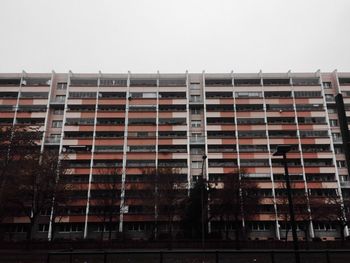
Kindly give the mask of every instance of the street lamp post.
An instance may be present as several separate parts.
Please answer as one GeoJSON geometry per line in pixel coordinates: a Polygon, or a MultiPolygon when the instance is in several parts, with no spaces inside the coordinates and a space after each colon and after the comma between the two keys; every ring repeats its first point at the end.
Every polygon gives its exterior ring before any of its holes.
{"type": "Polygon", "coordinates": [[[285,178],[287,194],[289,210],[290,217],[290,221],[292,229],[293,245],[295,253],[295,259],[296,263],[300,263],[300,258],[298,241],[296,224],[292,198],[291,191],[290,181],[286,156],[287,152],[291,151],[291,146],[289,145],[278,145],[277,147],[277,151],[272,155],[275,156],[283,156],[283,162],[284,166],[285,178]]]}
{"type": "Polygon", "coordinates": [[[206,208],[205,210],[204,193],[205,184],[204,167],[205,161],[207,158],[206,154],[205,156],[204,154],[202,157],[202,166],[201,189],[201,237],[202,247],[204,250],[205,240],[205,214],[206,208]]]}

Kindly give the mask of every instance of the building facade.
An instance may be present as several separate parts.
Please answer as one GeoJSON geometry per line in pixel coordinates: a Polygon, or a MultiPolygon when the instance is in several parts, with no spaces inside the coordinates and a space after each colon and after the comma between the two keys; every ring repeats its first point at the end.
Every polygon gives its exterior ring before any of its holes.
{"type": "MultiPolygon", "coordinates": [[[[260,186],[256,193],[264,200],[254,221],[246,222],[250,239],[283,239],[287,228],[281,221],[276,200],[282,193],[284,171],[280,158],[271,156],[278,145],[289,144],[293,149],[288,155],[289,171],[295,192],[306,196],[307,201],[332,196],[349,197],[350,191],[348,139],[346,135],[350,116],[350,73],[322,73],[318,71],[314,73],[237,73],[211,74],[207,73],[157,74],[86,74],[70,73],[33,74],[24,72],[19,74],[0,74],[0,126],[18,125],[39,126],[42,132],[41,149],[55,149],[64,156],[70,171],[65,180],[73,186],[70,206],[58,226],[57,238],[95,238],[101,231],[98,200],[103,198],[103,191],[93,186],[98,183],[109,183],[108,175],[100,173],[102,168],[117,167],[121,170],[118,192],[118,222],[112,231],[134,238],[146,238],[154,218],[153,213],[147,213],[140,190],[145,179],[142,169],[146,167],[175,167],[179,169],[179,181],[189,189],[202,173],[209,182],[219,182],[223,174],[229,173],[236,168],[245,168],[248,177],[260,186]],[[343,107],[340,98],[334,99],[339,93],[343,99],[343,107]],[[344,110],[340,118],[339,110],[344,110]]],[[[336,224],[329,222],[319,222],[310,215],[309,236],[330,239],[339,237],[336,224]]],[[[11,233],[20,238],[24,231],[25,219],[16,218],[11,224],[11,233]]],[[[44,221],[38,227],[36,236],[40,238],[50,237],[51,221],[44,221]]],[[[210,231],[216,231],[216,226],[214,221],[210,227],[210,231]]]]}

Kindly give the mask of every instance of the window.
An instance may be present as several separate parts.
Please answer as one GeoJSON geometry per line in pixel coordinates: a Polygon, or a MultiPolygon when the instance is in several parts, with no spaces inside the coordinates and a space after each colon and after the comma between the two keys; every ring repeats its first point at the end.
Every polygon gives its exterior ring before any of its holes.
{"type": "Polygon", "coordinates": [[[191,123],[191,127],[196,128],[202,127],[201,126],[201,121],[199,120],[192,120],[191,123]]]}
{"type": "Polygon", "coordinates": [[[263,79],[263,82],[264,86],[281,86],[290,85],[290,79],[263,79]]]}
{"type": "Polygon", "coordinates": [[[330,114],[333,113],[337,113],[337,111],[335,107],[335,105],[329,105],[331,104],[327,105],[328,110],[328,114],[329,112],[330,114]]]}
{"type": "Polygon", "coordinates": [[[144,231],[146,228],[145,223],[129,223],[127,226],[128,231],[144,231]]]}
{"type": "Polygon", "coordinates": [[[234,79],[234,85],[237,86],[260,86],[261,84],[261,79],[234,79]]]}
{"type": "Polygon", "coordinates": [[[69,97],[72,98],[96,98],[96,92],[69,92],[69,97]]]}
{"type": "Polygon", "coordinates": [[[319,85],[319,78],[293,78],[292,81],[293,85],[296,86],[312,86],[319,85]]]}
{"type": "Polygon", "coordinates": [[[264,94],[266,98],[286,98],[291,97],[291,92],[289,91],[278,91],[280,92],[274,91],[265,91],[264,94]]]}
{"type": "Polygon", "coordinates": [[[326,94],[325,97],[327,102],[333,102],[334,100],[334,95],[330,94],[326,94]]]}
{"type": "Polygon", "coordinates": [[[159,98],[176,99],[185,99],[186,97],[186,92],[160,92],[159,94],[159,98]]]}
{"type": "Polygon", "coordinates": [[[159,125],[186,125],[186,118],[160,118],[159,121],[159,125]]]}
{"type": "Polygon", "coordinates": [[[39,232],[48,232],[49,226],[48,224],[39,224],[38,229],[39,232]]]}
{"type": "Polygon", "coordinates": [[[235,94],[237,98],[253,98],[262,97],[262,92],[236,92],[235,94]]]}
{"type": "Polygon", "coordinates": [[[207,118],[207,124],[234,124],[234,118],[230,117],[212,117],[207,118]]]}
{"type": "Polygon", "coordinates": [[[299,111],[310,111],[323,110],[323,106],[320,104],[296,104],[296,109],[299,111]]]}
{"type": "Polygon", "coordinates": [[[235,132],[233,131],[207,131],[207,133],[208,137],[213,138],[234,138],[235,136],[235,132]]]}
{"type": "Polygon", "coordinates": [[[265,124],[265,120],[262,118],[241,118],[237,119],[237,124],[265,124]]]}
{"type": "Polygon", "coordinates": [[[62,123],[64,122],[61,121],[56,120],[52,121],[52,126],[50,127],[55,128],[61,128],[62,127],[62,123]]]}
{"type": "Polygon", "coordinates": [[[271,124],[294,124],[295,122],[295,118],[293,117],[268,117],[267,120],[268,123],[271,124]]]}
{"type": "Polygon", "coordinates": [[[267,104],[266,107],[267,111],[293,111],[294,109],[293,105],[291,104],[283,104],[285,105],[279,104],[267,104]]]}
{"type": "Polygon", "coordinates": [[[129,146],[129,152],[155,152],[155,146],[149,145],[145,145],[141,146],[129,146]]]}
{"type": "Polygon", "coordinates": [[[239,151],[242,152],[267,152],[267,146],[265,145],[240,145],[239,147],[239,151]]]}
{"type": "Polygon", "coordinates": [[[322,124],[326,123],[326,119],[323,117],[298,117],[298,122],[301,124],[322,124]]]}
{"type": "Polygon", "coordinates": [[[27,232],[27,226],[24,224],[16,224],[12,226],[11,227],[9,230],[9,232],[22,233],[27,232]]]}
{"type": "Polygon", "coordinates": [[[314,229],[316,230],[331,231],[335,231],[336,229],[336,227],[334,223],[315,223],[314,225],[314,229]]]}
{"type": "Polygon", "coordinates": [[[48,93],[46,92],[21,92],[20,96],[22,97],[20,98],[32,98],[43,99],[48,98],[48,93]]]}
{"type": "Polygon", "coordinates": [[[55,97],[55,101],[58,102],[65,102],[65,100],[66,96],[64,95],[56,95],[55,97]]]}
{"type": "Polygon", "coordinates": [[[40,214],[42,216],[47,216],[51,215],[51,209],[47,209],[49,208],[42,210],[41,209],[40,214]]]}
{"type": "Polygon", "coordinates": [[[20,84],[21,79],[19,78],[17,79],[0,79],[0,86],[19,86],[20,84]]]}
{"type": "Polygon", "coordinates": [[[200,115],[201,113],[201,109],[196,108],[192,108],[194,109],[191,109],[191,114],[194,115],[200,115]]]}
{"type": "Polygon", "coordinates": [[[109,98],[126,98],[126,93],[124,92],[99,92],[99,95],[98,93],[99,98],[104,98],[102,99],[109,98]]]}
{"type": "Polygon", "coordinates": [[[94,123],[94,119],[92,118],[67,118],[66,121],[66,125],[93,125],[94,123]]]}
{"type": "Polygon", "coordinates": [[[191,83],[190,85],[190,89],[193,90],[199,90],[200,88],[200,84],[198,83],[191,83]]]}
{"type": "Polygon", "coordinates": [[[155,92],[131,92],[130,95],[131,98],[157,98],[157,93],[155,92]]]}
{"type": "Polygon", "coordinates": [[[192,161],[191,164],[191,168],[201,168],[202,167],[202,163],[204,162],[200,161],[192,161]]]}
{"type": "Polygon", "coordinates": [[[156,119],[150,118],[141,118],[139,119],[135,118],[133,119],[129,119],[129,125],[155,125],[156,123],[156,119]]]}
{"type": "Polygon", "coordinates": [[[0,98],[17,98],[18,94],[18,92],[0,92],[0,98]]]}
{"type": "Polygon", "coordinates": [[[321,96],[321,92],[319,91],[295,91],[294,94],[296,98],[301,97],[319,97],[321,96]]]}
{"type": "Polygon", "coordinates": [[[346,165],[345,161],[337,160],[336,163],[338,168],[342,168],[346,167],[346,165]]]}
{"type": "Polygon", "coordinates": [[[72,77],[70,84],[72,86],[89,86],[96,87],[97,85],[97,79],[73,79],[72,77]]]}
{"type": "Polygon", "coordinates": [[[326,137],[328,136],[328,132],[326,131],[300,131],[300,137],[304,138],[307,137],[326,137]]]}
{"type": "Polygon", "coordinates": [[[338,126],[338,121],[336,120],[330,120],[330,125],[331,127],[338,126]]]}
{"type": "Polygon", "coordinates": [[[350,95],[350,91],[342,91],[342,95],[346,97],[349,97],[350,95]]]}
{"type": "Polygon", "coordinates": [[[205,82],[206,86],[232,86],[232,78],[227,78],[223,79],[205,79],[205,82]]]}
{"type": "Polygon", "coordinates": [[[67,83],[65,82],[60,82],[58,83],[57,84],[57,90],[66,90],[67,88],[67,83]]]}
{"type": "Polygon", "coordinates": [[[332,83],[330,82],[323,82],[322,84],[324,89],[331,89],[332,87],[332,83]]]}
{"type": "Polygon", "coordinates": [[[98,152],[123,152],[123,146],[95,146],[95,151],[98,152]]]}
{"type": "Polygon", "coordinates": [[[181,138],[186,138],[186,131],[159,131],[158,134],[159,137],[162,138],[178,138],[183,137],[181,138]]]}
{"type": "Polygon", "coordinates": [[[46,107],[45,105],[21,105],[18,107],[18,111],[31,112],[45,112],[47,108],[46,107]]]}
{"type": "Polygon", "coordinates": [[[54,109],[53,114],[56,115],[63,115],[64,114],[64,110],[62,109],[54,109]]]}
{"type": "Polygon", "coordinates": [[[335,142],[341,142],[342,140],[340,133],[332,133],[332,137],[335,142]]]}
{"type": "Polygon", "coordinates": [[[211,104],[213,105],[207,105],[206,109],[207,109],[208,112],[212,111],[216,112],[225,111],[232,111],[234,110],[233,105],[234,104],[225,104],[227,105],[223,104],[221,105],[215,104],[211,104]]]}
{"type": "Polygon", "coordinates": [[[239,137],[266,137],[266,132],[264,131],[239,131],[238,134],[239,137]]]}
{"type": "Polygon", "coordinates": [[[263,105],[261,104],[237,104],[236,106],[236,110],[239,111],[259,111],[263,110],[263,105]]]}
{"type": "MultiPolygon", "coordinates": [[[[173,105],[159,105],[159,111],[186,111],[186,105],[180,105],[177,104],[173,105]]],[[[155,105],[154,108],[155,109],[156,109],[155,105]]]]}
{"type": "Polygon", "coordinates": [[[195,148],[191,147],[190,152],[192,154],[203,154],[204,153],[204,149],[200,148],[195,148]]]}
{"type": "Polygon", "coordinates": [[[200,102],[201,100],[201,99],[200,95],[191,95],[190,100],[192,102],[200,102]]]}
{"type": "MultiPolygon", "coordinates": [[[[122,124],[122,126],[125,122],[125,119],[123,118],[98,118],[96,124],[99,125],[118,125],[122,124]]],[[[94,119],[90,119],[91,123],[85,123],[88,124],[92,124],[94,123],[94,119]]]]}
{"type": "Polygon", "coordinates": [[[60,139],[61,138],[61,134],[51,134],[50,137],[56,139],[60,139]]]}
{"type": "MultiPolygon", "coordinates": [[[[99,111],[124,111],[125,109],[125,105],[99,105],[98,108],[99,111]]],[[[94,110],[95,108],[95,106],[91,106],[93,105],[89,106],[89,110],[94,110]]]]}
{"type": "Polygon", "coordinates": [[[27,78],[23,80],[22,83],[23,86],[50,86],[51,82],[51,79],[45,78],[27,78]]]}
{"type": "Polygon", "coordinates": [[[233,96],[232,92],[206,92],[206,98],[232,98],[233,96]]]}
{"type": "Polygon", "coordinates": [[[269,164],[268,160],[260,159],[255,160],[245,159],[241,159],[240,162],[241,166],[259,166],[264,167],[269,166],[269,164]]]}
{"type": "Polygon", "coordinates": [[[251,222],[250,225],[250,229],[254,231],[266,231],[270,229],[270,225],[269,223],[259,222],[251,222]]]}
{"type": "Polygon", "coordinates": [[[102,78],[104,79],[100,79],[100,86],[108,86],[106,87],[111,86],[109,87],[115,86],[126,87],[127,85],[127,79],[118,79],[102,78]]]}
{"type": "Polygon", "coordinates": [[[344,153],[342,146],[338,145],[335,145],[334,148],[335,153],[338,154],[344,153]]]}
{"type": "Polygon", "coordinates": [[[173,87],[186,86],[186,78],[160,78],[159,81],[159,86],[162,87],[173,87]]]}
{"type": "Polygon", "coordinates": [[[83,231],[83,225],[81,224],[62,224],[58,226],[59,232],[79,232],[83,231]]]}
{"type": "Polygon", "coordinates": [[[155,79],[139,79],[131,78],[130,82],[130,86],[146,87],[146,86],[150,87],[154,87],[157,86],[157,79],[153,78],[155,79]]]}

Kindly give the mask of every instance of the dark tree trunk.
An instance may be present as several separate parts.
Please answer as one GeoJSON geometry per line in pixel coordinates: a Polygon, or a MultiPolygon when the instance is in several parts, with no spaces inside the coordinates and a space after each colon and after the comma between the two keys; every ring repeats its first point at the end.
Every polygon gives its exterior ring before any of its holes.
{"type": "Polygon", "coordinates": [[[235,241],[236,249],[239,250],[240,248],[240,240],[239,225],[239,220],[237,215],[235,215],[235,241]]]}
{"type": "Polygon", "coordinates": [[[341,243],[342,248],[344,245],[345,239],[344,230],[346,225],[345,225],[341,223],[340,225],[340,229],[341,243]]]}
{"type": "Polygon", "coordinates": [[[26,239],[27,241],[31,241],[33,236],[34,230],[35,222],[34,218],[30,218],[29,228],[28,229],[26,235],[26,239]]]}
{"type": "Polygon", "coordinates": [[[228,228],[229,224],[229,216],[226,216],[225,229],[225,234],[226,240],[229,240],[229,232],[228,228]]]}
{"type": "Polygon", "coordinates": [[[109,220],[108,225],[109,229],[108,229],[109,231],[108,236],[108,240],[111,240],[112,236],[112,229],[113,221],[112,223],[113,219],[113,211],[112,209],[114,208],[110,207],[109,220]]]}

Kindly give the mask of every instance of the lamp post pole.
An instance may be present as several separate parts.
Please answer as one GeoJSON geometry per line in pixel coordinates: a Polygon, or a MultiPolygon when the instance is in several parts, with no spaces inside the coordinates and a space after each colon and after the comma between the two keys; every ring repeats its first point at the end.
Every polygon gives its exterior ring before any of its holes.
{"type": "Polygon", "coordinates": [[[207,157],[208,156],[204,155],[202,157],[202,168],[201,187],[201,237],[202,249],[204,249],[205,243],[205,220],[205,211],[206,213],[204,198],[204,191],[206,186],[205,184],[204,171],[204,167],[205,161],[207,157]]]}
{"type": "Polygon", "coordinates": [[[284,169],[285,173],[285,177],[287,192],[288,201],[290,216],[290,220],[292,229],[293,245],[295,252],[296,259],[296,263],[300,263],[300,256],[298,251],[299,249],[297,233],[297,229],[295,220],[295,216],[294,211],[292,198],[291,191],[290,180],[288,170],[287,162],[286,157],[286,153],[284,153],[283,156],[284,169]]]}
{"type": "Polygon", "coordinates": [[[294,211],[293,207],[293,203],[291,191],[290,181],[287,162],[286,153],[290,151],[291,147],[290,145],[280,145],[278,146],[277,147],[277,151],[272,155],[277,156],[283,156],[283,161],[285,177],[286,187],[288,202],[290,218],[291,227],[292,229],[293,245],[295,253],[295,261],[296,263],[300,263],[299,245],[298,243],[297,230],[294,211]]]}

